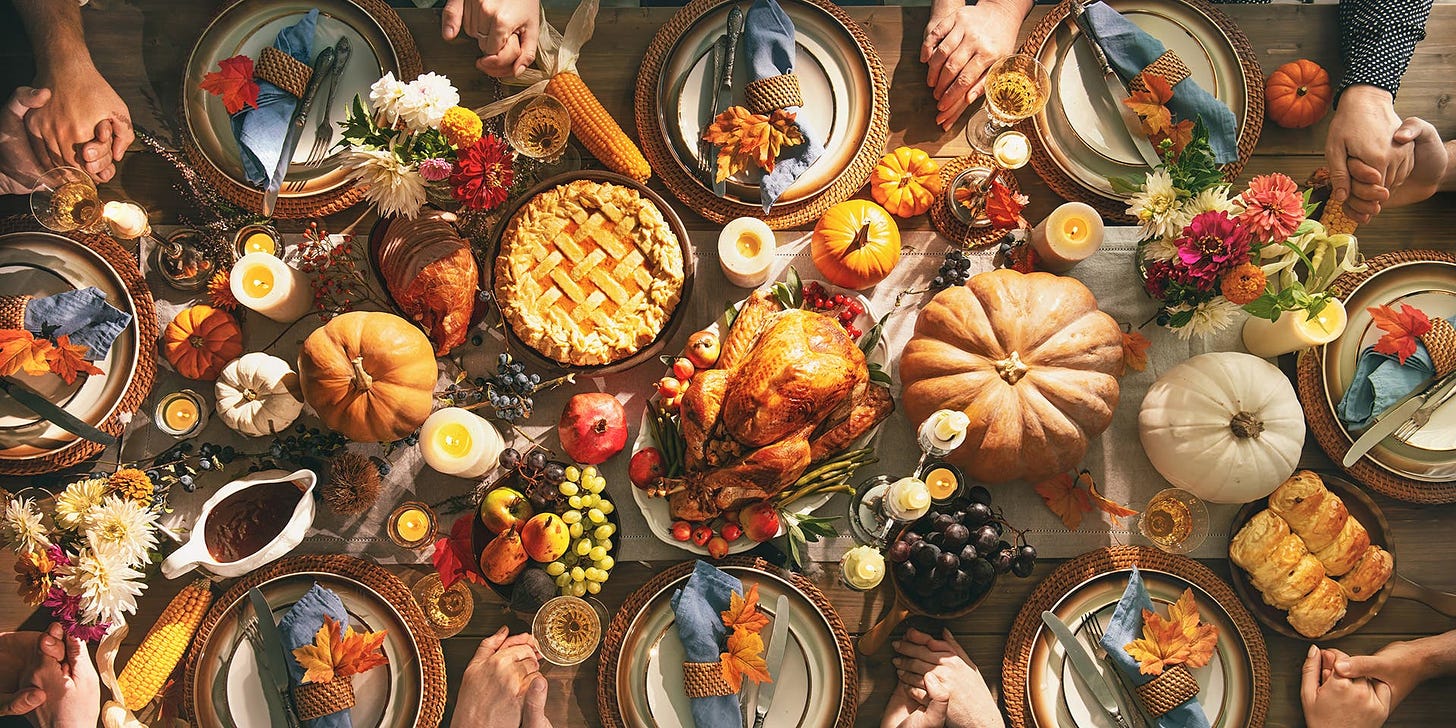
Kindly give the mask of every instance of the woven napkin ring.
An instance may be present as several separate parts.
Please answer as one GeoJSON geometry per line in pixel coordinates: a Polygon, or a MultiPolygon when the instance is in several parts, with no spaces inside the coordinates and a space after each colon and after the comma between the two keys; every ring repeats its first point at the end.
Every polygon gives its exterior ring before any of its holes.
{"type": "Polygon", "coordinates": [[[258,79],[269,82],[295,96],[301,98],[305,92],[312,73],[311,67],[290,55],[270,46],[263,49],[256,66],[255,75],[258,79]]]}
{"type": "Polygon", "coordinates": [[[32,297],[28,295],[21,295],[17,296],[0,296],[0,329],[23,329],[25,309],[32,297]]]}
{"type": "Polygon", "coordinates": [[[1199,688],[1195,677],[1182,665],[1176,665],[1152,680],[1136,688],[1138,696],[1143,705],[1154,718],[1160,717],[1196,696],[1199,688]]]}
{"type": "MultiPolygon", "coordinates": [[[[1150,74],[1162,77],[1168,82],[1170,87],[1176,85],[1190,76],[1191,72],[1181,59],[1171,50],[1166,50],[1161,56],[1143,69],[1142,73],[1150,74]]],[[[1131,80],[1129,86],[1135,91],[1147,91],[1140,74],[1131,80]]]]}
{"type": "Polygon", "coordinates": [[[1434,365],[1436,378],[1439,379],[1456,370],[1456,327],[1443,317],[1431,317],[1431,329],[1419,338],[1426,347],[1434,365]]]}
{"type": "Polygon", "coordinates": [[[328,715],[352,708],[356,702],[351,679],[346,677],[336,677],[330,681],[322,683],[301,683],[294,690],[294,700],[299,719],[303,721],[310,721],[328,715]]]}
{"type": "Polygon", "coordinates": [[[799,81],[795,74],[783,74],[753,81],[747,84],[744,91],[747,109],[753,114],[768,115],[774,110],[792,106],[799,107],[803,105],[799,81]]]}
{"type": "Polygon", "coordinates": [[[700,663],[682,662],[684,675],[685,691],[688,698],[700,698],[732,695],[736,693],[722,676],[722,662],[700,663]]]}

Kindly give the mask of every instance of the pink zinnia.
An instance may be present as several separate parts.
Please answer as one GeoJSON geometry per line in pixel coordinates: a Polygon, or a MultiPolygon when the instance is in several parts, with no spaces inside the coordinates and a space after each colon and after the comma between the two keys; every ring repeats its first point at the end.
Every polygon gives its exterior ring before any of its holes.
{"type": "Polygon", "coordinates": [[[419,163],[419,172],[424,179],[429,182],[436,182],[446,180],[450,175],[453,167],[452,163],[447,160],[440,158],[430,158],[419,163]]]}
{"type": "Polygon", "coordinates": [[[1239,224],[1222,211],[1209,211],[1195,216],[1178,240],[1178,259],[1192,278],[1204,283],[1216,280],[1225,272],[1249,260],[1250,236],[1248,229],[1239,224]]]}
{"type": "Polygon", "coordinates": [[[1305,218],[1303,200],[1296,183],[1289,177],[1280,173],[1255,176],[1239,199],[1245,208],[1239,219],[1262,240],[1270,242],[1281,241],[1291,236],[1305,218]]]}

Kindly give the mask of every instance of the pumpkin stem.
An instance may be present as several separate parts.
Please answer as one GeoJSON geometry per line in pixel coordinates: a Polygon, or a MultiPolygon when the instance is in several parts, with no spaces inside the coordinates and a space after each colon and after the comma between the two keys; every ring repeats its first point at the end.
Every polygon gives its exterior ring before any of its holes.
{"type": "Polygon", "coordinates": [[[1001,378],[1009,384],[1014,385],[1022,379],[1031,368],[1020,359],[1019,352],[1013,351],[1008,358],[995,362],[994,366],[1001,378]]]}
{"type": "Polygon", "coordinates": [[[364,368],[362,355],[353,359],[351,363],[354,373],[351,382],[353,388],[359,392],[367,392],[372,388],[373,379],[364,368]]]}
{"type": "Polygon", "coordinates": [[[206,344],[205,340],[199,335],[194,334],[189,336],[187,340],[188,344],[194,348],[199,349],[205,348],[206,344]]]}
{"type": "Polygon", "coordinates": [[[869,243],[870,229],[870,224],[867,220],[859,229],[850,243],[849,248],[849,252],[856,251],[864,247],[869,243]]]}
{"type": "Polygon", "coordinates": [[[1255,414],[1245,411],[1240,411],[1231,419],[1230,426],[1231,431],[1240,439],[1258,439],[1264,429],[1264,423],[1255,414]]]}
{"type": "Polygon", "coordinates": [[[1302,97],[1306,96],[1309,92],[1308,86],[1302,86],[1298,87],[1296,91],[1296,97],[1302,97]]]}
{"type": "Polygon", "coordinates": [[[245,388],[242,393],[244,400],[248,402],[256,401],[260,398],[252,388],[245,388]]]}

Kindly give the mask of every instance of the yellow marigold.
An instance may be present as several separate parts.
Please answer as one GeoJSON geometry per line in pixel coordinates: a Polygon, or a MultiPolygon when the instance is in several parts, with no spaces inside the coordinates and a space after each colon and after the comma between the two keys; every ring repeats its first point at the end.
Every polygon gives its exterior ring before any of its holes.
{"type": "Polygon", "coordinates": [[[483,129],[483,123],[479,116],[472,110],[460,106],[456,106],[447,110],[440,121],[439,130],[450,144],[459,150],[469,147],[481,138],[483,129]]]}
{"type": "Polygon", "coordinates": [[[133,468],[123,468],[111,475],[107,482],[108,492],[149,507],[153,501],[154,485],[143,471],[133,468]]]}
{"type": "Polygon", "coordinates": [[[15,564],[16,574],[15,579],[19,586],[18,593],[28,606],[39,607],[51,588],[53,570],[56,566],[46,550],[20,552],[15,564]]]}
{"type": "Polygon", "coordinates": [[[1237,305],[1244,305],[1257,299],[1265,292],[1267,281],[1266,275],[1259,266],[1249,263],[1244,263],[1227,272],[1220,281],[1221,291],[1225,298],[1237,305]]]}

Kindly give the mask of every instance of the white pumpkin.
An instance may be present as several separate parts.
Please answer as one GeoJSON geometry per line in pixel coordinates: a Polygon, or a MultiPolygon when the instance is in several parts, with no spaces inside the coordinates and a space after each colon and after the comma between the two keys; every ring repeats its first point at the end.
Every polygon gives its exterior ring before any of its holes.
{"type": "Polygon", "coordinates": [[[1171,483],[1213,503],[1246,503],[1269,495],[1295,471],[1304,444],[1306,425],[1301,405],[1288,379],[1277,367],[1258,357],[1239,352],[1216,352],[1193,357],[1167,371],[1151,386],[1140,407],[1139,429],[1142,445],[1154,467],[1171,483]]]}
{"type": "Polygon", "coordinates": [[[283,431],[296,420],[302,411],[303,403],[295,394],[298,390],[297,375],[285,360],[260,352],[247,354],[227,364],[217,378],[215,390],[218,414],[225,424],[241,434],[254,437],[268,435],[283,431]]]}

